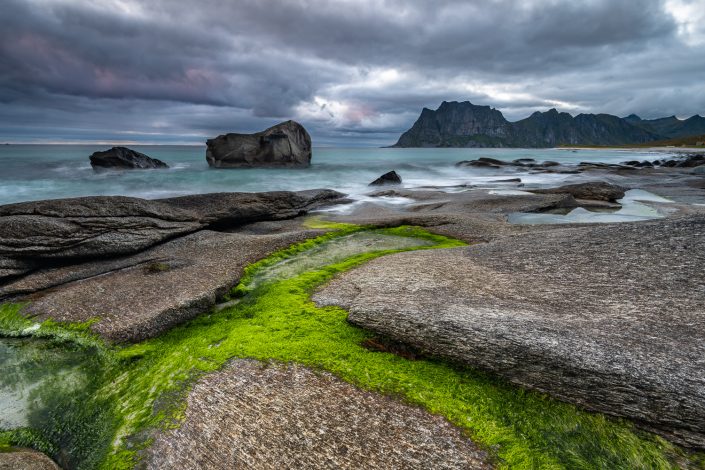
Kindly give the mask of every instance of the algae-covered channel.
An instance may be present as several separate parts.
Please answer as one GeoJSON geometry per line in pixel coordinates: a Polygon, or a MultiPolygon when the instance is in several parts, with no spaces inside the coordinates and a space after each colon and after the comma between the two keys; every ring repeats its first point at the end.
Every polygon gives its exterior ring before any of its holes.
{"type": "Polygon", "coordinates": [[[178,425],[183,416],[186,395],[196,379],[219,369],[233,357],[301,363],[309,367],[327,370],[362,388],[393,395],[446,417],[492,454],[502,468],[675,468],[684,453],[662,439],[636,430],[630,423],[581,411],[576,408],[518,388],[478,372],[434,359],[409,360],[390,353],[367,350],[362,344],[373,335],[346,322],[347,312],[337,307],[319,308],[309,300],[313,290],[337,274],[372,258],[400,251],[459,247],[465,243],[409,227],[382,230],[342,225],[334,232],[279,252],[247,268],[240,284],[232,292],[226,308],[209,312],[160,336],[134,345],[107,345],[91,334],[88,325],[70,325],[47,322],[37,324],[21,316],[19,305],[0,305],[0,351],[2,355],[0,446],[28,446],[44,451],[66,469],[124,469],[136,467],[155,433],[178,425]]]}

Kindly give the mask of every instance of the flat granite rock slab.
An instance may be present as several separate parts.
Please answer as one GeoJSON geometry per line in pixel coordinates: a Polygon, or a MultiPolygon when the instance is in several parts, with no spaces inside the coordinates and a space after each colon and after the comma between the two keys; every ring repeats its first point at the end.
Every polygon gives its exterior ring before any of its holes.
{"type": "Polygon", "coordinates": [[[363,391],[325,372],[315,372],[300,365],[266,364],[250,360],[234,360],[220,371],[206,376],[197,383],[189,395],[184,421],[179,428],[163,432],[157,436],[143,458],[148,469],[221,469],[244,468],[273,469],[289,468],[312,469],[406,468],[411,469],[492,469],[486,454],[459,430],[440,417],[382,395],[363,391]]]}
{"type": "Polygon", "coordinates": [[[403,253],[380,258],[339,276],[313,296],[319,305],[338,305],[348,309],[350,322],[443,357],[494,372],[519,385],[547,392],[558,398],[595,410],[633,419],[646,428],[659,432],[680,443],[705,449],[705,228],[703,215],[646,222],[573,227],[507,236],[485,243],[462,248],[403,253]]]}
{"type": "Polygon", "coordinates": [[[278,250],[321,234],[321,230],[296,229],[292,227],[290,231],[268,234],[225,233],[205,230],[176,239],[127,258],[48,270],[28,276],[3,288],[5,294],[32,293],[21,298],[29,302],[22,312],[39,320],[51,319],[59,321],[83,322],[98,318],[91,328],[108,340],[119,342],[133,342],[156,336],[174,326],[207,311],[231,288],[238,282],[246,266],[278,250]]]}
{"type": "Polygon", "coordinates": [[[0,451],[0,470],[60,470],[60,467],[44,454],[30,449],[22,449],[18,448],[8,452],[0,451]]]}

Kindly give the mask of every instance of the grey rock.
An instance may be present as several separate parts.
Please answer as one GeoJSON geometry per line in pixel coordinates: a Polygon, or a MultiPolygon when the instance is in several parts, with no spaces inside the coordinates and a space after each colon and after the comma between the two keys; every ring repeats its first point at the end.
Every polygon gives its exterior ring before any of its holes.
{"type": "Polygon", "coordinates": [[[60,467],[48,457],[40,452],[31,449],[15,448],[8,451],[0,451],[0,470],[60,470],[60,467]]]}
{"type": "Polygon", "coordinates": [[[47,263],[68,264],[83,260],[133,254],[160,243],[206,228],[231,228],[263,220],[279,220],[295,217],[321,205],[334,202],[343,195],[329,189],[297,192],[241,193],[219,193],[153,200],[115,196],[101,196],[30,202],[0,206],[0,280],[20,275],[34,267],[44,267],[47,263]]]}
{"type": "Polygon", "coordinates": [[[598,200],[614,202],[615,200],[623,198],[625,194],[625,188],[605,182],[591,182],[566,185],[557,188],[541,189],[531,189],[526,191],[538,194],[570,194],[577,199],[581,199],[598,200]]]}
{"type": "Polygon", "coordinates": [[[144,154],[125,147],[114,147],[108,150],[95,152],[89,157],[92,168],[97,171],[113,169],[161,169],[170,168],[167,164],[157,159],[152,158],[144,154]]]}
{"type": "Polygon", "coordinates": [[[705,165],[700,165],[695,167],[694,167],[692,171],[692,174],[699,175],[705,175],[705,165]]]}
{"type": "Polygon", "coordinates": [[[239,280],[245,267],[277,250],[319,235],[323,231],[303,229],[298,222],[290,226],[269,227],[262,233],[237,232],[227,233],[203,230],[172,240],[131,256],[108,260],[98,260],[62,267],[51,268],[47,267],[1,287],[0,296],[11,296],[30,301],[21,313],[40,320],[52,319],[56,321],[82,322],[98,318],[91,326],[91,330],[110,342],[134,342],[157,336],[173,327],[210,310],[239,280]]]}
{"type": "Polygon", "coordinates": [[[431,353],[496,373],[513,382],[590,409],[632,419],[639,425],[684,445],[705,448],[705,303],[705,282],[701,274],[705,258],[705,215],[638,223],[588,226],[524,233],[465,248],[405,253],[381,258],[339,276],[313,298],[321,305],[340,305],[348,310],[350,322],[431,353]]]}
{"type": "Polygon", "coordinates": [[[401,184],[402,182],[401,178],[395,171],[391,171],[382,175],[369,184],[369,186],[394,185],[401,184]]]}
{"type": "Polygon", "coordinates": [[[289,120],[254,134],[244,134],[230,133],[208,140],[206,156],[209,166],[217,168],[286,167],[306,167],[310,165],[312,153],[311,137],[302,125],[294,121],[289,120]]]}
{"type": "Polygon", "coordinates": [[[260,363],[250,360],[235,360],[222,369],[199,380],[189,394],[183,423],[176,429],[161,432],[145,454],[144,463],[148,469],[206,468],[210,469],[255,468],[264,469],[287,468],[310,469],[319,468],[344,469],[381,468],[488,469],[493,467],[487,455],[459,430],[440,417],[382,395],[363,391],[325,372],[310,370],[297,364],[260,363]]]}

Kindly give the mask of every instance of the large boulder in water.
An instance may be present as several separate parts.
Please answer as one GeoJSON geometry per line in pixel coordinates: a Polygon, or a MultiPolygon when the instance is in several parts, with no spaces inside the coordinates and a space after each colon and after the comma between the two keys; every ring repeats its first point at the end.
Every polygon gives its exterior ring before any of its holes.
{"type": "Polygon", "coordinates": [[[98,171],[112,169],[151,169],[170,168],[167,164],[157,159],[152,158],[144,154],[125,147],[114,147],[108,150],[95,152],[89,157],[91,165],[94,170],[98,171]]]}
{"type": "Polygon", "coordinates": [[[217,168],[286,167],[306,167],[310,165],[311,157],[311,140],[310,136],[303,126],[295,121],[290,120],[253,134],[244,134],[230,133],[208,140],[206,156],[209,166],[217,168]]]}

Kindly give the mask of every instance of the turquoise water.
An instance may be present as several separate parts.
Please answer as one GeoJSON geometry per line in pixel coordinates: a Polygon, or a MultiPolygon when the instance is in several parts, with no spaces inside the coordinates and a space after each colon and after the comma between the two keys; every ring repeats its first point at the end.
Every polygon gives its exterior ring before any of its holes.
{"type": "MultiPolygon", "coordinates": [[[[454,167],[455,162],[484,156],[501,159],[533,158],[539,161],[550,160],[566,163],[586,161],[617,162],[658,157],[647,152],[594,150],[534,149],[442,149],[314,148],[312,166],[306,169],[241,169],[219,170],[208,168],[205,158],[205,146],[135,146],[131,148],[169,163],[172,169],[94,173],[87,160],[91,153],[109,147],[90,145],[0,145],[0,204],[24,201],[94,195],[124,195],[148,198],[158,198],[197,193],[242,191],[246,192],[330,188],[357,196],[369,190],[367,184],[386,171],[395,170],[400,174],[406,187],[474,184],[514,175],[511,169],[492,170],[454,167]]],[[[561,183],[568,175],[529,175],[524,173],[521,180],[528,184],[561,183]]]]}

